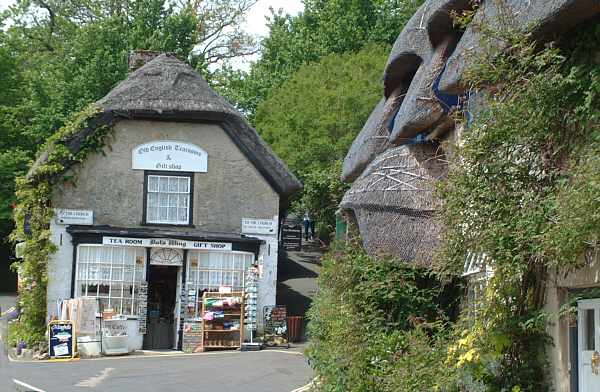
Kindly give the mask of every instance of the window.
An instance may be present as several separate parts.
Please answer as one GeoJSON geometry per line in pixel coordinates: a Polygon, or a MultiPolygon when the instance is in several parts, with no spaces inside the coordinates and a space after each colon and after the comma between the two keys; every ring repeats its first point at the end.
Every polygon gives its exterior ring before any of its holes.
{"type": "Polygon", "coordinates": [[[138,310],[138,293],[140,284],[144,279],[146,259],[144,248],[122,247],[94,245],[80,245],[77,250],[76,273],[76,297],[95,297],[99,299],[99,308],[101,312],[111,308],[116,314],[132,316],[137,316],[138,310]]]}
{"type": "Polygon", "coordinates": [[[192,175],[182,176],[171,176],[167,175],[147,174],[146,203],[146,223],[163,224],[188,225],[190,223],[192,175]]]}
{"type": "Polygon", "coordinates": [[[188,300],[187,318],[194,318],[198,317],[201,310],[201,305],[202,293],[205,291],[218,291],[220,286],[232,287],[232,291],[242,291],[244,287],[244,275],[254,260],[254,254],[243,252],[221,252],[191,251],[188,255],[187,268],[187,282],[186,289],[188,293],[195,297],[195,301],[188,300]]]}

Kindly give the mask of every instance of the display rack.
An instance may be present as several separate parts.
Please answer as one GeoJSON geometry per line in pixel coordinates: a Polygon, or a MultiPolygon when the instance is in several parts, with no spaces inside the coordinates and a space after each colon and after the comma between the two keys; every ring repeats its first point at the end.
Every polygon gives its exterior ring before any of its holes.
{"type": "Polygon", "coordinates": [[[204,292],[202,300],[202,350],[217,349],[235,349],[240,348],[243,341],[244,317],[243,292],[222,293],[204,292]]]}

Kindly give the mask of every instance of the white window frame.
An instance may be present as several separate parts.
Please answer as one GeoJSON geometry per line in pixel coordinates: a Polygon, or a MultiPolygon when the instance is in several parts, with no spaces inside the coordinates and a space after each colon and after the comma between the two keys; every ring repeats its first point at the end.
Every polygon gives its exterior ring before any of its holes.
{"type": "Polygon", "coordinates": [[[244,290],[245,286],[245,275],[248,269],[255,261],[255,257],[254,253],[237,251],[202,251],[192,250],[188,252],[186,271],[186,291],[195,290],[196,304],[194,314],[192,318],[198,318],[201,310],[201,303],[202,299],[199,293],[203,290],[212,291],[218,291],[220,286],[228,286],[235,292],[244,290]],[[241,257],[241,268],[235,268],[235,261],[236,257],[241,257]],[[231,268],[223,268],[223,263],[227,264],[226,258],[231,257],[231,268]],[[234,285],[234,274],[239,272],[239,285],[234,285]],[[230,274],[232,279],[228,282],[224,281],[225,274],[230,274]],[[211,275],[218,278],[218,283],[212,284],[211,275]],[[201,277],[204,272],[206,276],[205,284],[201,277]],[[203,259],[208,262],[208,266],[202,264],[203,259]],[[196,268],[191,265],[195,262],[199,263],[196,268]]]}
{"type": "Polygon", "coordinates": [[[148,173],[146,176],[145,203],[146,207],[145,216],[145,222],[148,224],[187,225],[191,225],[191,209],[193,192],[192,189],[192,178],[188,175],[172,175],[148,173]],[[179,181],[184,178],[187,182],[187,192],[179,190],[179,181]],[[177,191],[170,191],[170,184],[173,179],[177,179],[178,187],[177,191]],[[160,185],[161,179],[166,179],[168,183],[166,191],[160,191],[160,185]],[[175,208],[175,220],[168,220],[169,208],[175,208]],[[150,198],[153,194],[157,195],[157,206],[151,206],[150,198]],[[187,209],[186,214],[186,220],[179,219],[179,213],[183,208],[187,209]],[[187,196],[187,206],[180,206],[180,197],[184,195],[187,196]],[[161,210],[163,208],[167,210],[167,219],[159,219],[161,210]],[[156,190],[151,190],[151,179],[157,179],[157,186],[156,190]],[[150,211],[151,208],[156,209],[156,219],[150,219],[151,216],[150,211]],[[167,203],[163,205],[161,195],[167,195],[167,203]],[[175,206],[171,205],[170,201],[171,197],[175,198],[175,206]]]}
{"type": "MultiPolygon", "coordinates": [[[[75,281],[74,297],[92,297],[106,302],[108,307],[114,308],[117,304],[123,316],[137,317],[137,303],[140,284],[145,281],[146,263],[146,248],[110,246],[98,244],[82,244],[77,246],[75,281]],[[90,260],[90,250],[94,250],[96,256],[103,250],[110,253],[109,259],[103,260],[97,257],[96,260],[90,260]],[[123,313],[123,305],[125,300],[131,302],[131,312],[123,313]],[[109,286],[108,295],[100,295],[100,285],[109,286]],[[125,280],[126,266],[131,266],[131,281],[125,280]],[[125,296],[125,285],[131,284],[131,296],[125,296]],[[115,249],[121,249],[120,260],[115,260],[115,249]],[[91,285],[96,285],[96,293],[90,293],[89,289],[91,285]],[[102,268],[108,272],[108,277],[104,279],[102,268]],[[96,271],[93,276],[90,265],[94,265],[96,271]],[[114,292],[113,287],[120,286],[120,292],[114,292]],[[120,270],[120,280],[113,272],[120,270]],[[127,256],[133,256],[133,260],[127,263],[127,256]],[[143,262],[138,265],[137,258],[142,257],[143,262]],[[82,285],[85,285],[85,292],[82,292],[82,285]],[[81,271],[84,264],[87,268],[81,271]]],[[[102,307],[98,307],[101,312],[102,307]]]]}

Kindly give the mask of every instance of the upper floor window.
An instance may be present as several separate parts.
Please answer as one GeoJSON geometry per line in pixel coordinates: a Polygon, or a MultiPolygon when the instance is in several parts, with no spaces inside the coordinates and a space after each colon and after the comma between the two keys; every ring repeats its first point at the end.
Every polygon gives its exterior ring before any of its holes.
{"type": "Polygon", "coordinates": [[[146,216],[145,223],[154,224],[163,224],[186,225],[191,224],[191,199],[193,183],[191,174],[181,175],[180,173],[176,176],[148,173],[146,181],[146,216]]]}

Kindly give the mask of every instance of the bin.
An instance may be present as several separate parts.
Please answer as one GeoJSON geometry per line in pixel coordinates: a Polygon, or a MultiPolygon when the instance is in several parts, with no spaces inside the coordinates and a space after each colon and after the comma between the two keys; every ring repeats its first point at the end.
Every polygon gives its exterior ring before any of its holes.
{"type": "Polygon", "coordinates": [[[301,333],[302,333],[303,317],[301,316],[287,316],[288,332],[288,341],[294,343],[299,342],[302,336],[301,333]]]}

